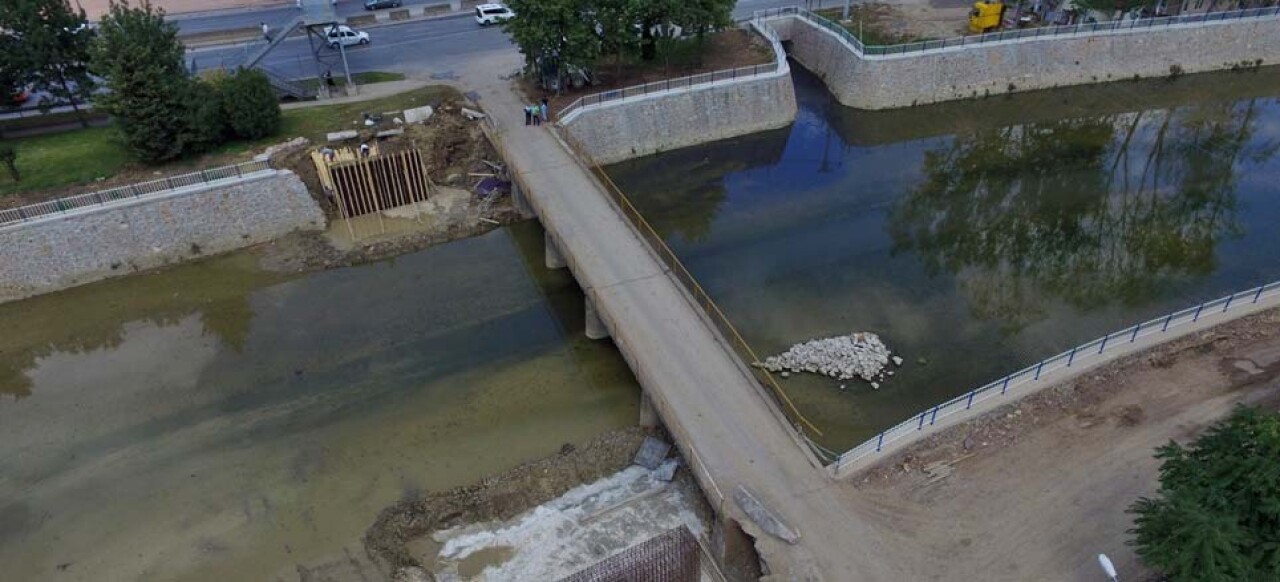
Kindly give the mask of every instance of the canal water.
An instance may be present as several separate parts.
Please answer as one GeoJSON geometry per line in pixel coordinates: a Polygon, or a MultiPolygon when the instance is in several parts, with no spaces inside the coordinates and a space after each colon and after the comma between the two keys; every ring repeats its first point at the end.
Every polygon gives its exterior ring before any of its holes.
{"type": "Polygon", "coordinates": [[[639,391],[629,369],[609,342],[589,342],[582,337],[582,298],[569,274],[542,269],[542,233],[533,222],[374,264],[304,275],[273,275],[258,268],[259,256],[246,252],[0,306],[0,525],[0,580],[289,580],[364,558],[360,538],[382,508],[406,497],[463,485],[636,421],[639,391]]]}
{"type": "Polygon", "coordinates": [[[798,119],[789,128],[638,159],[607,169],[762,356],[808,339],[860,331],[876,332],[907,362],[876,391],[863,381],[841,383],[806,375],[783,383],[805,415],[825,433],[818,441],[835,450],[846,449],[923,409],[1083,342],[1158,315],[1280,278],[1280,102],[1280,76],[1275,69],[1109,84],[878,113],[842,108],[815,76],[795,67],[798,119]]]}

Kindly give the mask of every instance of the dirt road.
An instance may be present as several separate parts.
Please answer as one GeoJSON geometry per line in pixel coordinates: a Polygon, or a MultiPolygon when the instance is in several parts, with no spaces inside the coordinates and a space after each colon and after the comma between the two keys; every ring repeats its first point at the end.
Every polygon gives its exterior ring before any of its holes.
{"type": "Polygon", "coordinates": [[[1124,510],[1138,497],[1155,493],[1158,464],[1152,456],[1153,449],[1171,439],[1186,442],[1242,402],[1275,410],[1280,403],[1280,310],[1272,310],[1208,330],[1117,362],[948,430],[851,479],[845,488],[851,502],[871,503],[885,535],[916,551],[905,569],[912,580],[1100,580],[1096,554],[1106,552],[1118,566],[1122,580],[1151,578],[1127,543],[1133,520],[1124,510]]]}

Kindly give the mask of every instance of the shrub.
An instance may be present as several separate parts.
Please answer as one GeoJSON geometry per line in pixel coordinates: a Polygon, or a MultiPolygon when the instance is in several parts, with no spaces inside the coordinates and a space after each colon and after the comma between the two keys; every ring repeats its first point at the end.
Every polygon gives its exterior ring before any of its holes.
{"type": "Polygon", "coordinates": [[[275,134],[279,131],[282,119],[277,97],[267,77],[261,71],[241,69],[221,82],[220,90],[227,123],[232,134],[239,138],[254,140],[275,134]]]}
{"type": "Polygon", "coordinates": [[[186,153],[199,153],[208,151],[216,147],[232,136],[224,110],[224,100],[220,83],[197,80],[190,85],[192,93],[186,126],[187,134],[184,139],[186,153]]]}
{"type": "Polygon", "coordinates": [[[1256,409],[1239,408],[1226,420],[1216,425],[1186,448],[1172,442],[1158,449],[1156,457],[1162,460],[1159,490],[1155,499],[1141,498],[1129,510],[1136,515],[1135,542],[1138,553],[1148,565],[1162,572],[1173,582],[1259,581],[1280,579],[1280,415],[1264,413],[1256,409]]]}

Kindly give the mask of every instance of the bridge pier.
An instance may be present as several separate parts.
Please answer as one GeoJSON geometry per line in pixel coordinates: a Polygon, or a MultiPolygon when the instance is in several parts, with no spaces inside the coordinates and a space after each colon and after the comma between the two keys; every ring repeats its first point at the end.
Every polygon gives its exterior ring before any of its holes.
{"type": "Polygon", "coordinates": [[[511,193],[513,206],[521,218],[532,218],[537,216],[528,200],[527,194],[521,188],[518,182],[511,182],[511,193]]]}
{"type": "Polygon", "coordinates": [[[608,338],[610,335],[609,331],[600,318],[594,300],[588,295],[584,298],[585,310],[585,334],[589,339],[598,340],[608,338]]]}
{"type": "MultiPolygon", "coordinates": [[[[549,269],[559,269],[567,267],[567,262],[553,238],[550,232],[544,232],[545,248],[545,266],[549,269]]],[[[588,311],[589,315],[593,313],[593,308],[588,307],[588,311]]]]}

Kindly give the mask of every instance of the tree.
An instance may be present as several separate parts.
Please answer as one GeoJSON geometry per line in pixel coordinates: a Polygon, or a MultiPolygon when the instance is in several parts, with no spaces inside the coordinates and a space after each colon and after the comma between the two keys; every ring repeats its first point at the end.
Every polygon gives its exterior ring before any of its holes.
{"type": "Polygon", "coordinates": [[[0,29],[6,30],[14,42],[9,43],[16,51],[5,50],[5,54],[10,57],[36,91],[47,93],[52,99],[41,98],[39,105],[45,109],[57,104],[69,102],[83,126],[88,127],[88,121],[79,108],[92,97],[96,84],[90,72],[90,50],[94,35],[82,8],[73,9],[67,0],[8,0],[0,5],[0,29]]]}
{"type": "Polygon", "coordinates": [[[1242,407],[1185,448],[1172,442],[1158,449],[1156,457],[1162,460],[1157,497],[1139,499],[1129,510],[1136,515],[1135,544],[1142,559],[1174,582],[1260,581],[1280,579],[1280,415],[1242,407]]]}
{"type": "Polygon", "coordinates": [[[18,57],[18,51],[19,41],[4,29],[0,29],[0,55],[6,55],[6,58],[0,59],[0,110],[13,104],[10,101],[11,97],[21,92],[26,83],[27,77],[26,71],[18,57]]]}
{"type": "Polygon", "coordinates": [[[281,122],[281,114],[277,97],[267,77],[260,71],[255,70],[239,69],[236,73],[226,78],[221,84],[220,92],[227,125],[236,137],[244,139],[257,139],[278,133],[281,122]]]}
{"type": "Polygon", "coordinates": [[[553,76],[557,80],[562,79],[568,67],[589,68],[600,54],[601,44],[596,32],[592,0],[511,0],[510,6],[519,16],[505,22],[504,27],[519,47],[525,58],[527,68],[539,71],[542,76],[553,76]]]}
{"type": "Polygon", "coordinates": [[[98,98],[99,105],[115,117],[130,149],[143,161],[160,162],[176,158],[186,150],[193,88],[184,64],[184,47],[178,39],[176,25],[165,22],[163,10],[153,8],[148,0],[133,8],[126,0],[112,1],[107,16],[102,20],[93,52],[93,66],[106,80],[110,92],[98,98]]]}

